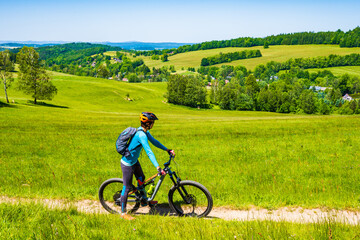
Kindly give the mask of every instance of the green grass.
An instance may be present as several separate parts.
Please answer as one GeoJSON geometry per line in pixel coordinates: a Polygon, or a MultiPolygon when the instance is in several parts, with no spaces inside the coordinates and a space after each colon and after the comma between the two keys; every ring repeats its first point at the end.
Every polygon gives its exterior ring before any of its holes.
{"type": "MultiPolygon", "coordinates": [[[[265,64],[270,61],[283,62],[291,58],[304,58],[322,56],[327,56],[331,54],[346,55],[353,53],[360,53],[360,48],[341,48],[335,45],[285,45],[281,46],[271,46],[267,49],[265,49],[261,46],[248,48],[223,48],[190,52],[178,54],[168,57],[169,61],[165,62],[158,60],[152,60],[151,57],[138,56],[137,58],[143,58],[146,65],[152,69],[152,67],[158,67],[174,65],[176,70],[179,71],[183,66],[186,70],[189,67],[199,67],[201,62],[202,58],[219,54],[220,52],[225,53],[247,50],[254,50],[258,49],[262,52],[262,57],[258,58],[238,60],[228,63],[217,64],[213,66],[230,65],[235,66],[242,65],[250,70],[254,70],[255,67],[260,64],[265,64]]],[[[107,55],[115,55],[115,52],[108,52],[107,55]]]]}
{"type": "Polygon", "coordinates": [[[335,67],[319,69],[308,69],[308,70],[310,73],[315,72],[326,70],[328,70],[332,72],[335,76],[340,76],[344,74],[348,74],[353,75],[360,76],[360,66],[347,66],[345,67],[335,67]]]}
{"type": "MultiPolygon", "coordinates": [[[[159,118],[151,133],[166,146],[176,150],[178,165],[172,165],[182,178],[198,181],[209,189],[213,197],[215,207],[223,206],[239,209],[244,209],[256,206],[272,209],[283,206],[319,207],[360,210],[359,144],[360,125],[358,116],[338,116],[294,115],[260,112],[246,112],[196,109],[166,104],[163,96],[166,91],[166,83],[131,84],[109,80],[52,73],[59,94],[52,100],[36,106],[29,102],[31,98],[13,88],[9,89],[9,99],[15,103],[5,104],[4,92],[0,90],[0,195],[15,196],[29,198],[96,199],[99,185],[108,178],[121,177],[120,158],[115,149],[115,140],[124,128],[139,125],[138,114],[143,111],[154,111],[159,118]],[[133,101],[125,100],[127,93],[133,101]]],[[[85,215],[73,209],[52,210],[33,204],[12,205],[0,204],[0,239],[152,239],[236,239],[308,239],[354,239],[360,236],[359,226],[350,226],[333,222],[330,218],[326,223],[300,224],[281,222],[259,221],[244,222],[140,215],[135,222],[125,222],[115,215],[85,215]]],[[[335,54],[347,54],[360,49],[342,49],[332,46],[272,46],[266,50],[260,49],[265,57],[279,62],[289,58],[335,54]]],[[[201,58],[191,63],[195,57],[179,54],[179,65],[175,68],[198,66],[201,58]]],[[[171,183],[167,178],[156,198],[161,203],[167,202],[167,193],[171,183]]],[[[140,159],[146,176],[151,176],[155,170],[143,152],[140,159]]],[[[167,153],[152,147],[160,164],[167,161],[167,153]]],[[[355,74],[359,72],[358,67],[331,68],[355,74]]],[[[228,49],[208,50],[209,56],[228,49]]],[[[247,68],[260,64],[249,62],[247,68]]],[[[169,65],[174,65],[175,59],[170,58],[169,65]]]]}
{"type": "MultiPolygon", "coordinates": [[[[139,125],[138,114],[143,111],[154,111],[160,119],[151,131],[154,136],[166,146],[176,150],[178,166],[178,170],[182,178],[198,181],[207,187],[213,196],[215,206],[229,206],[235,208],[247,208],[254,205],[269,208],[285,206],[319,207],[360,209],[360,177],[359,173],[360,161],[358,151],[360,143],[360,128],[358,116],[322,116],[294,115],[260,112],[248,112],[194,109],[163,103],[167,83],[130,84],[110,80],[75,76],[54,73],[54,83],[58,88],[58,94],[53,101],[47,101],[45,105],[34,105],[28,102],[29,97],[10,88],[9,97],[17,103],[0,108],[0,174],[0,194],[10,196],[64,198],[69,199],[96,199],[98,188],[103,181],[112,177],[121,177],[120,157],[115,149],[115,141],[121,131],[127,127],[139,125]],[[127,92],[134,101],[124,100],[127,92]]],[[[140,158],[146,176],[152,176],[155,170],[144,152],[140,158]]],[[[161,202],[167,202],[167,192],[172,182],[167,178],[157,198],[161,202]]],[[[152,147],[160,163],[167,161],[167,153],[152,147]]],[[[3,92],[0,99],[5,102],[3,92]]]]}
{"type": "Polygon", "coordinates": [[[309,224],[304,224],[281,222],[259,221],[225,221],[217,219],[206,219],[186,218],[155,216],[138,216],[135,221],[125,221],[120,219],[118,215],[106,215],[86,214],[80,213],[75,210],[70,208],[65,210],[50,210],[39,205],[30,204],[12,205],[0,204],[0,238],[5,239],[125,239],[354,239],[359,237],[360,233],[360,226],[351,226],[333,222],[329,219],[324,222],[309,224]]]}

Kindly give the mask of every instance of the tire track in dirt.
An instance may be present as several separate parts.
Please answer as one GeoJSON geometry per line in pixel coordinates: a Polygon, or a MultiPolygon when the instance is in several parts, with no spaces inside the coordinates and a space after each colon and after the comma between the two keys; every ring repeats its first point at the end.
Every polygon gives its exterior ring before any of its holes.
{"type": "MultiPolygon", "coordinates": [[[[355,225],[360,224],[360,211],[337,210],[333,209],[329,210],[323,210],[318,208],[314,209],[304,209],[299,207],[295,208],[287,207],[281,208],[274,210],[260,209],[254,208],[247,210],[235,210],[222,207],[215,207],[206,218],[209,219],[217,219],[243,221],[262,220],[281,221],[303,223],[319,223],[325,221],[334,221],[346,224],[355,225]]],[[[31,203],[40,204],[51,209],[61,209],[74,208],[83,213],[100,214],[109,214],[101,205],[99,201],[91,200],[85,200],[73,201],[57,199],[41,199],[19,198],[14,197],[0,196],[0,203],[15,204],[22,204],[31,203]]],[[[163,216],[172,216],[176,215],[170,210],[169,204],[157,204],[155,213],[163,216]]],[[[135,215],[154,214],[154,213],[150,213],[150,208],[146,207],[138,210],[135,215]]]]}

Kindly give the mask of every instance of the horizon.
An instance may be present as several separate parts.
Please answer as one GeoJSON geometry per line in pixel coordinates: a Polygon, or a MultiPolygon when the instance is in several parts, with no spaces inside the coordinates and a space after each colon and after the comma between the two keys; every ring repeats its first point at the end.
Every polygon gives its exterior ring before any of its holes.
{"type": "Polygon", "coordinates": [[[0,15],[0,27],[2,31],[1,42],[82,42],[99,43],[103,42],[118,43],[131,42],[154,43],[184,43],[188,44],[219,40],[225,40],[243,37],[263,37],[282,34],[301,32],[324,32],[341,30],[345,32],[353,29],[360,25],[360,15],[356,12],[360,7],[360,2],[353,0],[335,1],[331,0],[325,1],[291,1],[277,0],[270,2],[259,0],[251,2],[227,0],[221,2],[197,0],[193,1],[171,2],[160,0],[149,2],[142,0],[131,2],[108,0],[100,4],[92,0],[82,0],[74,1],[66,0],[59,2],[48,0],[36,0],[29,2],[21,0],[0,3],[1,8],[7,10],[0,15]]]}

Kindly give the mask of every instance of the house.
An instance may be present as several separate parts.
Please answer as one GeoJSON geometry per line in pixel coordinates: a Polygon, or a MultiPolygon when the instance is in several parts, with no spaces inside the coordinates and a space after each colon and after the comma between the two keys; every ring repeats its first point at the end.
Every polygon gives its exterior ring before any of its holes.
{"type": "Polygon", "coordinates": [[[348,101],[352,101],[353,99],[350,95],[346,94],[342,97],[343,100],[348,101]]]}
{"type": "Polygon", "coordinates": [[[122,63],[122,60],[121,60],[117,58],[113,58],[113,60],[117,62],[122,63]]]}
{"type": "Polygon", "coordinates": [[[324,91],[328,88],[326,87],[314,86],[310,86],[309,89],[312,90],[314,89],[316,92],[320,91],[324,91]]]}

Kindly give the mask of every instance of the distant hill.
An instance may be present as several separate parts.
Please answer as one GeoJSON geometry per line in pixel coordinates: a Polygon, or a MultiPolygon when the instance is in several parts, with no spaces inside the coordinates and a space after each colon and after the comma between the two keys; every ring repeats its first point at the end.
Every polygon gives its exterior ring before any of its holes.
{"type": "MultiPolygon", "coordinates": [[[[100,44],[115,47],[120,47],[124,49],[131,50],[147,50],[164,49],[168,49],[177,48],[181,46],[188,45],[192,45],[192,43],[187,43],[165,42],[154,43],[148,42],[139,42],[133,41],[131,42],[93,42],[93,44],[100,44]]],[[[39,48],[37,47],[51,46],[65,44],[71,42],[63,42],[59,41],[55,42],[43,41],[0,41],[0,48],[21,48],[24,46],[32,47],[39,48]]]]}
{"type": "Polygon", "coordinates": [[[164,49],[168,49],[177,48],[181,46],[187,45],[191,45],[194,43],[186,43],[166,42],[153,43],[149,42],[139,42],[133,41],[135,42],[121,42],[117,43],[107,42],[102,42],[99,44],[104,44],[106,45],[120,47],[124,49],[131,50],[147,50],[164,49]]]}
{"type": "Polygon", "coordinates": [[[119,47],[110,46],[102,44],[80,43],[68,43],[66,44],[61,44],[53,46],[45,46],[37,48],[41,59],[51,61],[60,61],[59,59],[66,62],[69,61],[73,61],[97,54],[103,53],[107,51],[119,51],[123,49],[119,47]]]}
{"type": "Polygon", "coordinates": [[[68,43],[66,42],[49,42],[27,41],[6,41],[0,41],[0,47],[3,48],[21,48],[24,46],[33,47],[38,48],[36,47],[52,46],[60,44],[68,43]]]}

